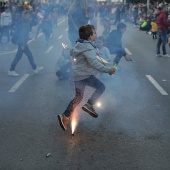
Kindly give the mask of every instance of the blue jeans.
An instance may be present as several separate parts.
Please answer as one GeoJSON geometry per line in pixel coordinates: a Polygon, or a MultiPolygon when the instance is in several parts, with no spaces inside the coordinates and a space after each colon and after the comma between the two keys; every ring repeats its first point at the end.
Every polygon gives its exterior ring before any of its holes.
{"type": "Polygon", "coordinates": [[[156,50],[157,54],[160,54],[160,48],[162,43],[162,49],[163,55],[168,53],[166,53],[166,49],[167,35],[167,31],[166,30],[162,30],[158,29],[157,34],[158,35],[157,48],[156,50]]]}
{"type": "Polygon", "coordinates": [[[95,104],[95,103],[103,93],[105,90],[105,85],[98,79],[94,76],[93,75],[88,78],[80,81],[76,81],[74,82],[75,84],[75,95],[74,99],[70,102],[68,106],[64,112],[64,115],[68,117],[70,117],[74,111],[75,107],[81,102],[83,98],[84,92],[85,87],[88,86],[93,87],[95,90],[92,95],[88,101],[88,103],[92,105],[95,104]]]}
{"type": "Polygon", "coordinates": [[[26,44],[24,50],[21,49],[21,45],[18,45],[18,50],[14,59],[11,65],[10,70],[10,71],[14,71],[17,64],[22,57],[23,53],[25,53],[33,69],[36,69],[37,66],[36,65],[34,62],[34,60],[31,52],[27,45],[26,44]]]}
{"type": "Polygon", "coordinates": [[[126,53],[124,48],[112,48],[110,52],[112,54],[116,54],[116,58],[115,56],[113,63],[114,65],[116,62],[117,66],[120,61],[123,55],[124,57],[126,53]]]}

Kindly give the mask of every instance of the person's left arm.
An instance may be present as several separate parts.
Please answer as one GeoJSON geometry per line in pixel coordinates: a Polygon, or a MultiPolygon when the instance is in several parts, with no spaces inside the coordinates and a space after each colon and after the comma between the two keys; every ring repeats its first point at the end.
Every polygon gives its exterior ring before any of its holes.
{"type": "Polygon", "coordinates": [[[96,57],[96,50],[94,49],[90,49],[92,50],[85,51],[84,54],[88,62],[91,66],[92,67],[97,70],[101,72],[109,73],[110,72],[110,68],[105,66],[99,62],[97,58],[96,57]]]}

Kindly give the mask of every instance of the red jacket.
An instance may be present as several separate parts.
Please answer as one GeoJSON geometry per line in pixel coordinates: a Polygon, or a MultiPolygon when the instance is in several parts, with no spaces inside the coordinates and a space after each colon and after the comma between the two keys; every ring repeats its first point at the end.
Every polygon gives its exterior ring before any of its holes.
{"type": "Polygon", "coordinates": [[[157,14],[157,19],[156,20],[158,28],[159,29],[164,30],[168,30],[168,27],[170,27],[170,23],[167,22],[167,16],[165,12],[163,11],[159,11],[157,14]]]}

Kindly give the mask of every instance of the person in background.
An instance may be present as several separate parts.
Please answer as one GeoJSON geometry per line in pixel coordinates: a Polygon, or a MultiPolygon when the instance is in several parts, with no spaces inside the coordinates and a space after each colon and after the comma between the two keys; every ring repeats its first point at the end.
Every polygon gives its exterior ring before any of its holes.
{"type": "Polygon", "coordinates": [[[62,54],[57,61],[56,66],[56,76],[57,76],[59,80],[65,80],[70,78],[71,76],[71,71],[72,73],[71,69],[72,71],[71,67],[72,63],[71,65],[72,60],[70,54],[70,49],[68,48],[64,48],[62,52],[62,54]]]}
{"type": "Polygon", "coordinates": [[[138,8],[135,6],[134,5],[133,12],[133,16],[134,26],[137,26],[138,12],[138,8]]]}
{"type": "Polygon", "coordinates": [[[31,65],[33,70],[34,70],[34,73],[37,73],[43,69],[43,67],[39,67],[35,64],[32,53],[31,52],[27,44],[27,43],[29,39],[30,25],[29,26],[30,12],[28,11],[24,11],[22,15],[21,23],[19,24],[17,28],[16,28],[19,33],[17,38],[18,40],[18,49],[15,57],[11,64],[10,69],[8,72],[9,77],[10,76],[15,76],[13,77],[19,76],[19,74],[15,72],[15,68],[18,63],[22,57],[23,53],[25,53],[31,65]]]}
{"type": "Polygon", "coordinates": [[[121,22],[117,25],[117,29],[116,30],[112,30],[108,36],[107,40],[106,41],[106,48],[107,46],[111,54],[116,54],[116,58],[115,56],[113,63],[114,64],[118,65],[123,55],[125,57],[126,61],[131,61],[131,60],[130,56],[126,53],[125,48],[122,47],[122,36],[126,30],[126,24],[125,24],[121,22]]]}
{"type": "Polygon", "coordinates": [[[156,19],[158,29],[157,33],[158,39],[156,49],[156,54],[157,52],[156,56],[159,57],[170,57],[167,53],[166,51],[167,35],[167,31],[169,26],[170,28],[170,23],[168,23],[167,19],[167,15],[166,13],[168,9],[166,5],[162,5],[161,8],[161,10],[155,15],[157,16],[156,19]],[[161,54],[160,50],[161,44],[162,46],[162,53],[164,54],[161,54]]]}
{"type": "Polygon", "coordinates": [[[35,37],[36,39],[39,33],[42,28],[42,23],[44,16],[44,14],[42,10],[38,9],[37,15],[38,25],[35,37]]]}
{"type": "Polygon", "coordinates": [[[153,39],[157,39],[157,29],[158,31],[157,25],[155,17],[153,20],[152,18],[151,25],[151,30],[153,39]]]}
{"type": "Polygon", "coordinates": [[[93,117],[97,118],[98,116],[94,108],[94,106],[96,102],[103,93],[105,90],[105,86],[99,79],[94,76],[94,70],[97,70],[101,72],[108,73],[111,75],[115,73],[115,68],[111,67],[107,67],[100,63],[96,57],[96,47],[91,43],[95,41],[97,36],[96,33],[94,26],[90,25],[84,25],[86,26],[81,26],[79,29],[79,36],[80,40],[78,40],[76,44],[71,51],[71,56],[76,60],[73,62],[73,75],[75,87],[75,97],[71,100],[64,113],[58,115],[59,124],[63,130],[67,130],[67,125],[68,127],[69,120],[73,113],[77,105],[82,101],[84,93],[85,87],[88,86],[93,87],[95,90],[92,95],[89,99],[87,103],[83,105],[82,109],[93,117]]]}
{"type": "Polygon", "coordinates": [[[151,29],[151,23],[149,18],[145,17],[144,21],[143,21],[138,30],[142,31],[146,31],[148,33],[151,29]]]}
{"type": "Polygon", "coordinates": [[[94,26],[96,31],[97,31],[97,21],[95,17],[94,19],[94,9],[92,7],[88,7],[87,10],[87,15],[89,19],[88,22],[89,25],[93,25],[94,26]]]}
{"type": "Polygon", "coordinates": [[[70,7],[68,11],[68,36],[71,43],[71,46],[74,46],[75,45],[78,38],[78,30],[80,26],[85,25],[88,23],[89,18],[87,16],[88,0],[74,0],[74,1],[70,7]]]}
{"type": "Polygon", "coordinates": [[[97,48],[97,51],[98,55],[105,59],[106,61],[110,63],[111,61],[111,57],[109,49],[104,45],[105,41],[106,40],[102,37],[104,36],[99,36],[96,41],[95,43],[97,48]]]}
{"type": "Polygon", "coordinates": [[[56,7],[53,11],[53,24],[55,28],[57,28],[58,20],[58,11],[56,7]]]}
{"type": "Polygon", "coordinates": [[[42,23],[42,32],[44,33],[45,37],[46,44],[48,47],[50,38],[52,35],[52,27],[53,27],[51,14],[48,12],[46,13],[45,13],[42,23]]]}
{"type": "Polygon", "coordinates": [[[114,24],[116,25],[116,24],[120,23],[121,17],[121,8],[120,4],[117,4],[117,7],[115,13],[115,20],[114,24]]]}
{"type": "Polygon", "coordinates": [[[2,36],[0,37],[0,41],[1,43],[1,39],[4,34],[6,34],[7,38],[7,43],[10,42],[10,34],[9,34],[11,23],[12,25],[12,17],[10,11],[8,7],[6,7],[5,10],[1,15],[1,26],[2,32],[1,30],[2,36]]]}
{"type": "MultiPolygon", "coordinates": [[[[103,36],[99,36],[96,41],[95,43],[97,50],[97,55],[102,58],[108,62],[107,65],[107,66],[110,65],[110,66],[112,65],[112,61],[109,49],[104,45],[105,41],[105,40],[103,36]]],[[[107,75],[102,73],[98,71],[96,71],[96,77],[98,77],[100,79],[106,77],[107,75]]],[[[106,63],[102,63],[105,65],[106,65],[106,63]]]]}

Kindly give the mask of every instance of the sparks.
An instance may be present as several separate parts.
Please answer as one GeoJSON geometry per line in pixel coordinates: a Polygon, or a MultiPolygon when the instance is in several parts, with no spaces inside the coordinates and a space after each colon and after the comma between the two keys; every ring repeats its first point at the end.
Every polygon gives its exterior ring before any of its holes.
{"type": "Polygon", "coordinates": [[[97,103],[96,104],[97,107],[101,107],[101,103],[99,102],[97,103]]]}
{"type": "Polygon", "coordinates": [[[76,127],[76,120],[74,119],[72,119],[71,126],[73,136],[74,136],[74,132],[76,127]]]}
{"type": "Polygon", "coordinates": [[[63,48],[66,49],[67,47],[67,45],[63,43],[62,44],[63,48]]]}

